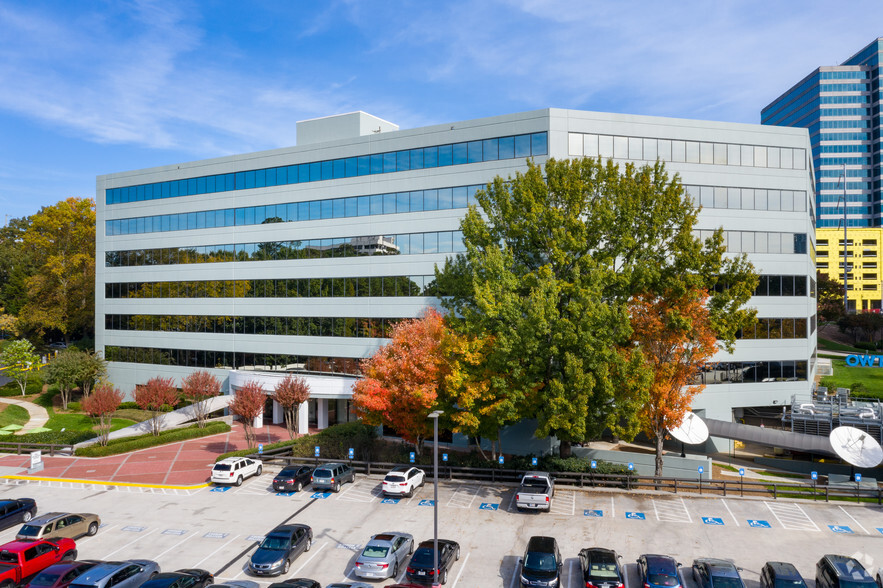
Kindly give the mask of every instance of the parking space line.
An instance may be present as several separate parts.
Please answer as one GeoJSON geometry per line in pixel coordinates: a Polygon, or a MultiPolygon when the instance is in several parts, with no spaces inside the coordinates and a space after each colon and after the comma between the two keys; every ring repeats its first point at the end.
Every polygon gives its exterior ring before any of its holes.
{"type": "Polygon", "coordinates": [[[612,518],[615,518],[615,506],[614,497],[611,496],[611,514],[612,518]]]}
{"type": "Polygon", "coordinates": [[[682,496],[680,499],[685,513],[687,517],[689,523],[692,523],[692,518],[687,507],[685,500],[684,500],[682,496]]]}
{"type": "Polygon", "coordinates": [[[513,493],[510,499],[509,505],[507,507],[507,511],[510,512],[516,512],[513,510],[517,493],[518,492],[514,493],[513,493]]]}
{"type": "Polygon", "coordinates": [[[808,521],[812,524],[816,531],[820,531],[819,527],[815,524],[815,523],[806,513],[799,504],[795,504],[794,506],[801,512],[806,519],[808,521]]]}
{"type": "Polygon", "coordinates": [[[481,491],[482,485],[475,485],[463,484],[456,489],[446,505],[456,508],[470,508],[476,496],[481,491]],[[465,498],[461,499],[464,496],[469,498],[467,502],[465,498]]]}
{"type": "Polygon", "coordinates": [[[155,531],[154,529],[128,543],[109,553],[102,558],[102,559],[106,560],[110,558],[114,554],[139,541],[145,537],[149,535],[155,531]]]}
{"type": "Polygon", "coordinates": [[[740,526],[738,519],[735,516],[724,499],[722,497],[721,501],[732,518],[734,522],[737,527],[740,526]]]}
{"type": "Polygon", "coordinates": [[[812,530],[819,531],[818,527],[797,504],[775,503],[764,502],[768,509],[774,516],[780,525],[784,528],[790,530],[812,530]]]}
{"type": "Polygon", "coordinates": [[[865,527],[862,526],[860,522],[847,512],[842,506],[838,505],[838,508],[843,511],[843,513],[847,515],[852,521],[854,521],[857,526],[862,529],[863,532],[868,535],[870,534],[865,527]]]}
{"type": "Polygon", "coordinates": [[[679,504],[673,500],[659,500],[653,499],[654,512],[658,521],[669,522],[675,522],[684,523],[688,522],[692,523],[692,519],[687,510],[686,505],[683,501],[679,504]]]}
{"type": "Polygon", "coordinates": [[[187,536],[179,542],[173,545],[173,546],[154,557],[151,559],[157,560],[164,555],[178,547],[178,546],[191,538],[195,535],[191,533],[189,536],[187,536]]]}
{"type": "Polygon", "coordinates": [[[461,565],[456,578],[452,584],[452,588],[456,587],[459,580],[469,558],[471,552],[468,552],[461,565]]]}
{"type": "Polygon", "coordinates": [[[240,535],[236,535],[226,543],[214,551],[209,554],[204,558],[195,564],[194,567],[197,568],[204,562],[211,557],[223,549],[224,549],[236,539],[240,535]]]}
{"type": "Polygon", "coordinates": [[[296,570],[294,571],[292,575],[295,576],[299,575],[300,571],[308,564],[312,561],[312,560],[329,542],[325,542],[320,546],[319,546],[307,560],[303,562],[301,566],[296,570]]]}

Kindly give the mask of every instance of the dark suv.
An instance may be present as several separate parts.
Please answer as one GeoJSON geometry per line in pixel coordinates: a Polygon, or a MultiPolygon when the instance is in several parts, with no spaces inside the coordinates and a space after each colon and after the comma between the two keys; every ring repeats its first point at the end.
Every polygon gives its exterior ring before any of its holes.
{"type": "Polygon", "coordinates": [[[876,588],[876,582],[859,562],[853,558],[841,555],[825,554],[816,565],[816,588],[876,588]]]}
{"type": "Polygon", "coordinates": [[[302,553],[310,550],[312,539],[312,529],[306,525],[297,524],[293,525],[280,525],[268,533],[250,559],[249,570],[253,575],[277,575],[287,573],[292,562],[302,553]]]}
{"type": "Polygon", "coordinates": [[[321,489],[329,489],[334,492],[338,492],[342,484],[347,482],[354,483],[355,475],[354,469],[350,465],[342,463],[328,463],[317,467],[312,474],[311,479],[311,485],[314,490],[321,489]]]}
{"type": "Polygon", "coordinates": [[[805,581],[797,570],[792,564],[784,562],[767,562],[761,570],[760,579],[761,586],[764,588],[807,588],[805,581]]]}
{"type": "Polygon", "coordinates": [[[540,586],[546,586],[551,587],[559,585],[562,566],[562,561],[556,539],[551,537],[541,536],[532,536],[529,541],[523,558],[520,562],[520,583],[521,587],[540,586]]]}

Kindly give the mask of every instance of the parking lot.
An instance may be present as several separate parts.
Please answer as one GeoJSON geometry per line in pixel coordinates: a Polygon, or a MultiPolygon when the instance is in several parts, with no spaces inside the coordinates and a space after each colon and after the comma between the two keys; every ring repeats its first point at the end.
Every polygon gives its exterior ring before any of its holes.
{"type": "MultiPolygon", "coordinates": [[[[517,585],[516,566],[530,535],[550,535],[557,539],[565,561],[563,586],[579,586],[577,553],[582,547],[601,546],[618,550],[627,566],[627,588],[639,588],[634,562],[640,553],[665,553],[679,558],[686,586],[693,588],[689,567],[694,558],[711,556],[734,560],[743,570],[749,588],[756,588],[759,569],[768,559],[793,562],[813,587],[814,564],[822,554],[835,552],[856,557],[874,571],[883,561],[883,509],[876,506],[658,494],[558,488],[551,513],[519,513],[514,506],[514,488],[501,485],[442,481],[439,487],[439,536],[460,542],[462,555],[448,577],[448,587],[511,587],[517,585]]],[[[324,584],[349,578],[356,554],[372,534],[396,529],[413,534],[418,542],[433,537],[432,485],[430,481],[411,498],[385,499],[380,494],[380,477],[359,476],[337,494],[315,492],[273,493],[269,487],[272,471],[260,477],[247,480],[241,487],[209,487],[192,491],[3,479],[0,491],[5,498],[35,497],[40,511],[63,510],[99,513],[104,524],[96,536],[78,541],[80,558],[99,559],[147,558],[157,560],[164,571],[196,566],[215,573],[217,581],[248,580],[263,588],[276,579],[250,577],[244,570],[250,554],[267,531],[284,522],[300,522],[313,527],[314,547],[295,561],[287,577],[311,577],[324,584]]],[[[0,532],[0,541],[12,540],[16,528],[0,532]]]]}

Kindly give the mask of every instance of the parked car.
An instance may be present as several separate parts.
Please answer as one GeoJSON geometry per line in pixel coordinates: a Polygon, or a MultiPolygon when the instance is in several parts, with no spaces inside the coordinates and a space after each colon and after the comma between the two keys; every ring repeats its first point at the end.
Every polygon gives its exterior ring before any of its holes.
{"type": "Polygon", "coordinates": [[[334,492],[338,492],[342,484],[348,482],[352,483],[355,479],[355,471],[350,465],[341,463],[327,463],[316,468],[311,477],[312,489],[329,489],[334,492]]]}
{"type": "Polygon", "coordinates": [[[313,470],[312,467],[304,465],[287,465],[274,478],[272,484],[275,491],[283,491],[288,492],[292,491],[297,492],[310,483],[313,470]]]}
{"type": "Polygon", "coordinates": [[[280,582],[270,584],[269,588],[322,588],[321,584],[314,580],[307,578],[293,578],[280,582]]]}
{"type": "Polygon", "coordinates": [[[515,498],[516,506],[519,510],[527,509],[532,510],[550,510],[553,496],[554,496],[554,482],[550,474],[543,472],[526,472],[523,477],[520,486],[516,492],[515,498]]]}
{"type": "Polygon", "coordinates": [[[217,484],[234,484],[239,487],[245,478],[252,476],[260,476],[262,472],[262,466],[261,462],[250,458],[240,457],[230,457],[217,462],[213,467],[211,477],[211,481],[217,484]]]}
{"type": "Polygon", "coordinates": [[[666,555],[648,554],[643,554],[637,560],[638,570],[643,588],[681,588],[682,585],[679,577],[678,568],[682,565],[671,557],[666,555]]]}
{"type": "Polygon", "coordinates": [[[101,524],[99,516],[91,513],[74,513],[52,512],[39,516],[24,524],[16,535],[16,539],[23,540],[47,539],[65,537],[73,539],[77,539],[85,535],[92,536],[96,534],[101,524]]]}
{"type": "Polygon", "coordinates": [[[816,588],[872,588],[876,587],[876,582],[856,559],[847,556],[831,554],[826,554],[817,562],[815,576],[816,588]]]}
{"type": "Polygon", "coordinates": [[[249,571],[256,575],[277,575],[287,573],[292,562],[303,553],[310,550],[312,541],[312,529],[306,525],[294,524],[296,525],[280,525],[267,534],[257,549],[252,555],[249,562],[249,571]]]}
{"type": "Polygon", "coordinates": [[[445,584],[450,569],[455,561],[459,560],[460,554],[460,546],[456,541],[439,539],[438,544],[439,551],[438,560],[438,570],[434,570],[434,540],[428,540],[420,543],[415,550],[407,567],[406,577],[411,582],[419,584],[433,583],[437,571],[439,583],[445,584]]]}
{"type": "Polygon", "coordinates": [[[354,574],[362,578],[383,579],[391,577],[396,578],[400,567],[406,565],[407,558],[414,552],[414,540],[412,535],[405,533],[390,532],[375,535],[369,540],[356,560],[354,566],[354,574]]]}
{"type": "Polygon", "coordinates": [[[620,563],[622,558],[614,550],[598,547],[582,549],[579,554],[579,559],[583,578],[585,585],[590,588],[624,588],[623,571],[620,563]]]}
{"type": "Polygon", "coordinates": [[[51,565],[33,577],[27,585],[27,588],[65,588],[76,578],[84,572],[98,563],[94,561],[69,561],[51,565]]]}
{"type": "Polygon", "coordinates": [[[161,571],[159,564],[153,560],[133,559],[132,560],[109,562],[100,562],[80,575],[70,584],[70,588],[140,588],[141,585],[161,571]]]}
{"type": "Polygon", "coordinates": [[[9,588],[23,584],[30,578],[52,565],[64,561],[71,561],[76,559],[77,555],[76,544],[72,539],[62,538],[51,541],[44,540],[32,541],[13,541],[0,545],[0,588],[9,588]]]}
{"type": "Polygon", "coordinates": [[[700,588],[746,588],[738,572],[738,568],[730,561],[712,558],[699,558],[694,560],[692,567],[693,577],[700,588]]]}
{"type": "Polygon", "coordinates": [[[767,562],[762,568],[760,576],[760,583],[763,588],[807,588],[805,581],[797,570],[795,566],[789,563],[783,562],[767,562]]]}
{"type": "Polygon", "coordinates": [[[425,481],[425,472],[418,468],[411,466],[397,466],[387,473],[382,483],[382,491],[384,495],[395,496],[402,496],[411,497],[415,489],[424,485],[425,481]]]}
{"type": "Polygon", "coordinates": [[[214,575],[205,569],[181,569],[174,572],[161,573],[157,574],[143,584],[141,588],[204,588],[214,582],[214,575]]]}
{"type": "Polygon", "coordinates": [[[12,499],[0,500],[0,530],[4,529],[17,524],[30,521],[37,514],[37,509],[36,500],[29,498],[21,498],[19,499],[12,499]]]}
{"type": "Polygon", "coordinates": [[[363,583],[357,582],[355,583],[333,583],[326,586],[326,588],[374,588],[373,586],[363,583]]]}
{"type": "Polygon", "coordinates": [[[559,585],[563,561],[556,541],[553,537],[539,536],[533,536],[529,540],[523,557],[520,561],[520,583],[521,587],[528,586],[554,587],[559,585]]]}

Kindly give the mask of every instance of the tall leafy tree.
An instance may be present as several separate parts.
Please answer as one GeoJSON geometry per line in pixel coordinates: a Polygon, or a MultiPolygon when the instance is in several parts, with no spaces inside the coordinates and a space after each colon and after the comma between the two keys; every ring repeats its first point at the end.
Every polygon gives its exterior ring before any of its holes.
{"type": "Polygon", "coordinates": [[[819,320],[825,322],[832,322],[837,321],[845,315],[844,300],[844,290],[842,282],[829,277],[827,273],[817,271],[817,299],[819,320]]]}
{"type": "Polygon", "coordinates": [[[81,391],[84,397],[88,397],[92,389],[93,385],[107,375],[107,361],[98,353],[88,351],[84,351],[81,356],[80,369],[78,380],[81,391]]]}
{"type": "Polygon", "coordinates": [[[38,265],[36,252],[27,245],[25,235],[31,223],[31,217],[10,219],[5,227],[0,227],[0,306],[4,306],[11,315],[17,316],[28,300],[26,281],[35,272],[38,265]]]}
{"type": "Polygon", "coordinates": [[[182,397],[192,402],[192,406],[197,422],[199,428],[204,428],[206,424],[209,413],[208,406],[210,399],[219,396],[221,392],[221,383],[219,379],[206,370],[200,370],[191,373],[183,379],[182,386],[182,397]]]}
{"type": "Polygon", "coordinates": [[[707,304],[708,294],[704,291],[691,289],[677,296],[647,294],[636,297],[630,304],[634,343],[652,377],[648,390],[648,399],[637,416],[644,432],[655,441],[655,476],[661,476],[663,467],[663,442],[668,431],[680,425],[695,396],[704,389],[704,385],[694,384],[694,378],[701,368],[718,350],[716,335],[711,325],[707,304]]]}
{"type": "Polygon", "coordinates": [[[31,221],[22,238],[24,244],[36,257],[37,269],[26,280],[28,300],[20,310],[19,319],[27,326],[39,333],[51,330],[59,331],[67,343],[73,334],[82,334],[91,329],[94,321],[95,244],[95,217],[94,202],[90,199],[69,198],[52,206],[45,207],[31,217],[31,221]]]}
{"type": "Polygon", "coordinates": [[[632,334],[628,309],[630,299],[640,293],[700,287],[716,292],[709,301],[710,321],[717,332],[727,338],[746,320],[741,306],[753,292],[755,276],[745,258],[725,258],[721,230],[702,243],[693,233],[699,211],[685,194],[677,176],[669,178],[662,163],[639,168],[591,159],[549,160],[544,167],[528,162],[528,170],[507,181],[499,177],[476,195],[479,207],[471,207],[461,224],[466,252],[436,275],[440,291],[451,294],[442,303],[453,312],[452,329],[475,337],[492,337],[494,344],[487,357],[487,369],[498,376],[490,384],[517,409],[520,418],[537,418],[537,437],[556,435],[561,442],[561,454],[568,455],[571,442],[588,440],[606,429],[629,439],[639,428],[635,415],[644,404],[650,376],[638,355],[629,352],[626,345],[632,334]]]}
{"type": "Polygon", "coordinates": [[[261,387],[260,383],[253,381],[248,381],[240,388],[235,391],[234,398],[229,406],[230,411],[241,419],[245,432],[245,436],[247,444],[250,449],[255,447],[256,439],[254,424],[255,419],[262,413],[266,400],[266,396],[261,387]]]}
{"type": "Polygon", "coordinates": [[[91,395],[83,399],[82,407],[85,412],[98,421],[99,444],[103,446],[107,445],[112,422],[113,415],[123,401],[123,393],[118,389],[107,383],[100,383],[91,395]]]}
{"type": "Polygon", "coordinates": [[[277,384],[275,391],[275,396],[276,400],[283,408],[286,426],[290,439],[295,439],[297,428],[297,415],[300,405],[308,400],[311,392],[310,387],[304,378],[300,377],[295,377],[290,374],[277,384]]]}
{"type": "Polygon", "coordinates": [[[150,425],[152,434],[158,436],[162,430],[165,414],[169,411],[178,403],[180,396],[172,378],[163,378],[158,376],[148,380],[145,384],[136,386],[134,393],[134,399],[140,408],[151,413],[150,425]]]}
{"type": "Polygon", "coordinates": [[[81,382],[83,352],[75,349],[65,349],[52,358],[42,370],[41,375],[44,382],[55,385],[59,391],[62,403],[62,408],[66,411],[71,398],[72,392],[81,382]]]}
{"type": "Polygon", "coordinates": [[[40,362],[40,356],[35,352],[33,344],[24,338],[7,344],[0,353],[0,368],[4,368],[0,373],[16,381],[20,388],[22,395],[25,395],[27,384],[40,362]]]}
{"type": "Polygon", "coordinates": [[[414,444],[418,453],[422,452],[423,442],[432,430],[428,417],[436,403],[439,387],[443,380],[447,364],[441,350],[444,322],[441,314],[433,309],[428,309],[422,318],[402,321],[394,326],[390,343],[380,349],[371,357],[363,361],[362,370],[366,377],[354,385],[352,398],[355,411],[369,424],[391,426],[407,441],[414,444]]]}

